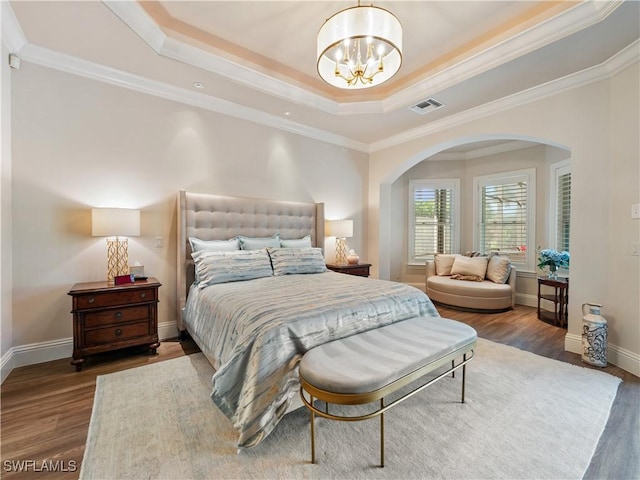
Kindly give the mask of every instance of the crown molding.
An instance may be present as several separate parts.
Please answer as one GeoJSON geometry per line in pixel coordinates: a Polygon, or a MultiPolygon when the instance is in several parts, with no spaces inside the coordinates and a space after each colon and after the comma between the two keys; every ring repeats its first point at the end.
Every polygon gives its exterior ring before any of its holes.
{"type": "Polygon", "coordinates": [[[1,1],[0,4],[1,12],[0,10],[2,39],[10,53],[19,53],[22,48],[26,45],[27,40],[11,7],[9,1],[1,1]]]}
{"type": "Polygon", "coordinates": [[[36,64],[113,85],[174,101],[241,119],[329,143],[359,151],[368,152],[368,144],[318,129],[248,107],[240,105],[215,97],[150,79],[68,55],[57,52],[32,44],[26,44],[21,50],[21,58],[36,64]]]}
{"type": "MultiPolygon", "coordinates": [[[[2,2],[2,36],[7,46],[13,46],[23,59],[44,66],[99,81],[212,111],[354,150],[371,153],[395,146],[449,128],[583,85],[613,76],[640,59],[640,39],[635,42],[602,64],[565,77],[456,114],[415,129],[368,144],[299,123],[211,96],[156,81],[50,50],[28,43],[8,2],[2,2]]],[[[141,20],[146,29],[137,29],[149,38],[145,41],[158,47],[164,43],[167,37],[158,34],[159,30],[141,20]]],[[[345,113],[356,113],[358,105],[344,103],[337,106],[345,113]]],[[[379,102],[364,102],[368,113],[380,113],[379,102]]],[[[599,9],[600,15],[609,14],[613,7],[599,9]]],[[[110,4],[131,5],[137,2],[104,2],[110,4]]]]}
{"type": "Polygon", "coordinates": [[[471,160],[484,157],[512,151],[528,148],[533,145],[529,142],[519,140],[515,140],[495,145],[466,152],[456,152],[452,153],[444,152],[438,153],[429,158],[429,160],[439,161],[444,160],[471,160]]]}
{"type": "Polygon", "coordinates": [[[384,113],[405,107],[425,97],[425,92],[431,92],[428,96],[466,80],[567,36],[602,20],[624,2],[620,0],[602,2],[583,2],[482,51],[428,77],[405,89],[382,100],[349,102],[337,102],[297,85],[275,78],[256,66],[252,67],[244,65],[207,50],[169,36],[137,2],[124,2],[116,0],[102,0],[106,6],[158,54],[230,79],[238,83],[295,103],[334,115],[352,115],[384,113]]]}
{"type": "Polygon", "coordinates": [[[339,113],[340,104],[308,90],[266,74],[257,67],[253,68],[239,63],[223,56],[169,36],[161,28],[136,1],[125,2],[118,0],[103,0],[103,4],[109,8],[116,16],[146,43],[159,55],[199,68],[268,94],[335,115],[339,113]]]}
{"type": "Polygon", "coordinates": [[[408,106],[423,98],[434,95],[438,92],[476,76],[570,35],[578,31],[603,20],[624,2],[620,0],[609,2],[583,2],[568,10],[563,11],[557,15],[455,64],[431,76],[384,100],[384,112],[390,111],[408,106]]]}
{"type": "Polygon", "coordinates": [[[640,40],[637,40],[604,63],[546,83],[447,117],[428,124],[370,144],[370,153],[379,151],[415,140],[434,133],[461,125],[499,112],[504,111],[575,88],[612,77],[629,66],[640,61],[640,40]]]}

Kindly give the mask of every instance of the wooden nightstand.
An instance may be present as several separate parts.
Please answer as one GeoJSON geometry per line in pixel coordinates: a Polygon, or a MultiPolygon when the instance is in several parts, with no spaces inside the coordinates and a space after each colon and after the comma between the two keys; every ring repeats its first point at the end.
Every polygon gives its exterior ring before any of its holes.
{"type": "Polygon", "coordinates": [[[350,264],[344,265],[326,264],[327,268],[331,270],[339,273],[343,273],[352,275],[368,277],[370,274],[370,270],[371,264],[362,263],[364,264],[350,264]]]}
{"type": "Polygon", "coordinates": [[[560,277],[556,279],[550,279],[547,277],[538,277],[538,289],[537,312],[538,319],[553,321],[554,325],[558,324],[562,327],[568,326],[568,303],[569,281],[569,277],[560,277]],[[550,312],[541,308],[541,300],[546,300],[554,303],[554,311],[550,312]],[[543,293],[541,287],[544,286],[553,287],[553,294],[549,288],[547,293],[543,293]]]}
{"type": "Polygon", "coordinates": [[[118,285],[109,284],[105,281],[81,283],[76,284],[68,293],[72,298],[72,309],[74,328],[74,344],[72,365],[76,366],[76,371],[80,371],[87,355],[138,345],[148,344],[153,355],[159,346],[157,326],[157,314],[158,290],[161,285],[154,277],[133,283],[118,285]]]}

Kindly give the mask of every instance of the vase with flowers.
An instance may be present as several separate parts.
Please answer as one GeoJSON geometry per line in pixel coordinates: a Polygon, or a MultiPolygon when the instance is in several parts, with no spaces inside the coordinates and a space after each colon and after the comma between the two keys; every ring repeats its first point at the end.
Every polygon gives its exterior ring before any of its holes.
{"type": "Polygon", "coordinates": [[[547,265],[549,268],[548,277],[551,279],[558,279],[558,268],[569,268],[570,257],[569,253],[565,251],[559,251],[551,249],[540,249],[538,257],[538,268],[543,269],[547,265]]]}

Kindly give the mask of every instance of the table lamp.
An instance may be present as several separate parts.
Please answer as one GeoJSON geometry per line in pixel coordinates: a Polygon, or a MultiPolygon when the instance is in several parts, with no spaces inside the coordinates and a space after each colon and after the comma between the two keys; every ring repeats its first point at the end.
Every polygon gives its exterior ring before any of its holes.
{"type": "Polygon", "coordinates": [[[94,208],[92,211],[92,236],[96,236],[115,237],[115,238],[107,238],[107,281],[112,282],[116,276],[129,274],[128,249],[128,239],[119,237],[140,236],[140,211],[135,209],[113,208],[94,208]]]}
{"type": "Polygon", "coordinates": [[[353,220],[333,220],[328,222],[329,236],[336,236],[336,259],[335,261],[337,265],[347,265],[346,244],[346,238],[351,238],[353,235],[353,220]]]}

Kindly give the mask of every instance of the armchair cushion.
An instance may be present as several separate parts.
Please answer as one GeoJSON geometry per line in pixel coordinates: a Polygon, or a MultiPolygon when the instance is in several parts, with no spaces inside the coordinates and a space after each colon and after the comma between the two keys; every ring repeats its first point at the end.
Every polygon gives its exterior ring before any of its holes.
{"type": "Polygon", "coordinates": [[[469,257],[461,256],[456,258],[455,259],[451,271],[451,275],[456,275],[480,277],[482,281],[486,274],[488,261],[487,257],[469,257]]]}
{"type": "Polygon", "coordinates": [[[435,269],[435,273],[440,276],[446,276],[451,275],[451,269],[453,265],[456,258],[460,256],[456,254],[436,254],[434,258],[435,269]]]}
{"type": "Polygon", "coordinates": [[[511,262],[508,257],[496,255],[492,255],[488,262],[486,276],[487,279],[499,284],[505,284],[509,276],[511,269],[511,262]]]}

